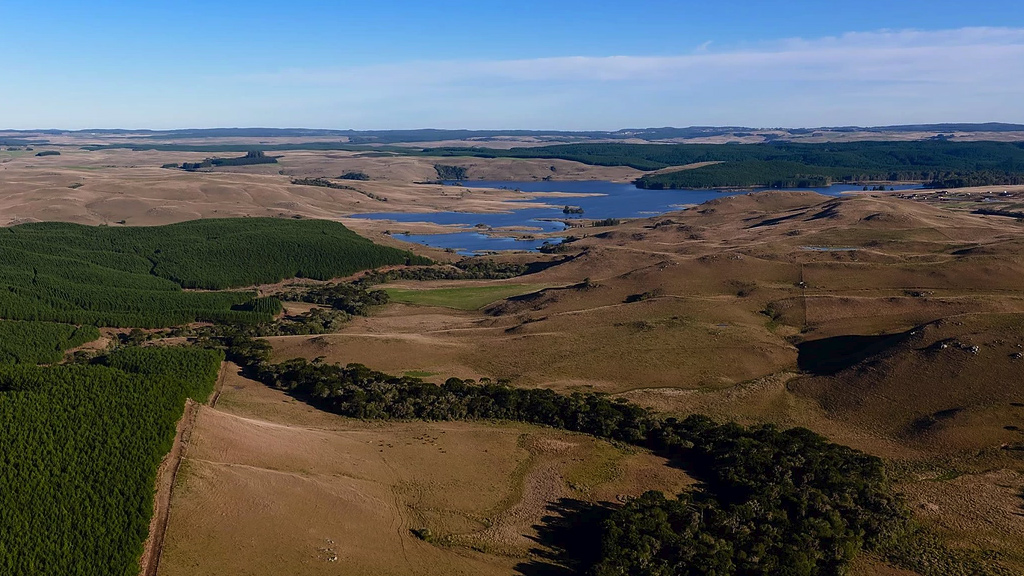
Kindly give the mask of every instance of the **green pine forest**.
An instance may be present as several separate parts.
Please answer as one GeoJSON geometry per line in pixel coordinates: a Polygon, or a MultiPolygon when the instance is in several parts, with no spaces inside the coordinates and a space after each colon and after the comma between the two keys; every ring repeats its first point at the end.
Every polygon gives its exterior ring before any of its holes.
{"type": "Polygon", "coordinates": [[[326,280],[373,268],[395,264],[421,264],[427,261],[402,250],[376,245],[337,223],[328,221],[256,218],[199,220],[158,227],[94,227],[63,223],[25,224],[0,230],[0,318],[108,326],[149,328],[171,326],[196,321],[228,322],[269,321],[268,309],[245,306],[254,296],[248,291],[211,292],[298,277],[326,280]]]}
{"type": "Polygon", "coordinates": [[[14,321],[0,321],[0,364],[50,364],[59,362],[63,359],[65,351],[100,338],[99,330],[95,326],[89,325],[78,326],[48,322],[14,321]]]}
{"type": "Polygon", "coordinates": [[[874,181],[918,181],[934,187],[951,187],[1024,183],[1024,146],[1020,143],[982,142],[955,142],[932,140],[907,142],[874,141],[820,144],[788,143],[741,144],[572,144],[502,150],[474,148],[442,148],[422,149],[419,154],[437,156],[501,157],[562,159],[603,166],[626,166],[649,171],[704,162],[719,163],[699,168],[644,175],[636,181],[638,187],[654,189],[737,187],[760,187],[793,188],[826,186],[836,183],[854,183],[874,181]]]}
{"type": "Polygon", "coordinates": [[[181,417],[187,397],[203,400],[211,393],[224,353],[194,348],[135,348],[108,356],[105,365],[64,365],[41,367],[23,364],[0,367],[0,491],[0,573],[34,575],[135,575],[149,527],[157,467],[173,442],[177,420],[181,417]]]}

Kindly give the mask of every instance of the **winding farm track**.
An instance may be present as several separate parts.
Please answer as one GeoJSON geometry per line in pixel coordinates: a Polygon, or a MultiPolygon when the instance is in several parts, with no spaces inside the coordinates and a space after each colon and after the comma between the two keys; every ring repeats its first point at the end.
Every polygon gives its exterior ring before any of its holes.
{"type": "MultiPolygon", "coordinates": [[[[149,532],[140,561],[139,576],[157,576],[163,545],[169,520],[171,496],[180,466],[188,446],[189,440],[201,405],[187,398],[183,414],[177,424],[176,436],[170,452],[165,456],[158,470],[154,498],[154,506],[149,532]]],[[[209,406],[214,406],[219,398],[228,370],[235,365],[223,362],[221,366],[215,388],[208,401],[209,406]]]]}

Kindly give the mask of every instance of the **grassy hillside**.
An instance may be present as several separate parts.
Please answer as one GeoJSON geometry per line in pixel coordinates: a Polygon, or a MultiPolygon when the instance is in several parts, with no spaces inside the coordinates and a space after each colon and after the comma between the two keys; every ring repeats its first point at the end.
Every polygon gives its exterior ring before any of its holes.
{"type": "Polygon", "coordinates": [[[163,455],[169,450],[187,397],[205,398],[212,390],[223,355],[219,352],[199,349],[152,348],[131,350],[109,357],[109,366],[0,366],[0,456],[0,574],[125,575],[138,573],[138,559],[148,533],[156,471],[163,455]]]}
{"type": "Polygon", "coordinates": [[[204,219],[159,227],[93,227],[63,223],[28,224],[5,229],[0,235],[0,317],[8,319],[39,320],[117,326],[156,327],[201,320],[245,321],[267,319],[257,311],[231,310],[251,299],[250,293],[185,292],[182,288],[221,289],[277,281],[293,277],[327,279],[389,264],[420,263],[424,260],[404,251],[377,245],[335,222],[312,220],[253,219],[204,219]]]}
{"type": "Polygon", "coordinates": [[[394,288],[387,289],[390,300],[394,302],[427,306],[437,306],[468,310],[475,310],[497,300],[518,295],[538,289],[541,286],[518,284],[490,286],[471,286],[423,290],[394,288]]]}
{"type": "Polygon", "coordinates": [[[907,443],[949,451],[983,448],[1016,440],[1020,414],[1020,335],[1024,326],[1024,314],[961,315],[954,321],[941,320],[917,327],[904,333],[886,336],[835,337],[801,343],[801,363],[809,375],[792,383],[791,388],[797,394],[813,399],[834,417],[874,430],[883,431],[907,443]]]}

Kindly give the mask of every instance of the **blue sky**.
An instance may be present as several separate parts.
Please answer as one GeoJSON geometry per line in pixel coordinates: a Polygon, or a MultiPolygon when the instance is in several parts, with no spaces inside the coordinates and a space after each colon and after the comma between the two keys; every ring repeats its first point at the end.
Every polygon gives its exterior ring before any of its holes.
{"type": "Polygon", "coordinates": [[[7,53],[0,63],[0,128],[157,128],[251,126],[377,129],[434,127],[465,128],[609,129],[671,125],[728,124],[760,127],[988,121],[1024,122],[1024,7],[1011,0],[945,1],[682,1],[526,0],[323,2],[212,1],[208,2],[0,1],[0,37],[7,53]]]}

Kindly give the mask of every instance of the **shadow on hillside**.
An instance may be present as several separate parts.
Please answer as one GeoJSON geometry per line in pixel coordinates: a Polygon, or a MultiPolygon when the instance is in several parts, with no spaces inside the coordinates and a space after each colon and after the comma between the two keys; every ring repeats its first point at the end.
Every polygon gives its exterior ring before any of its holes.
{"type": "Polygon", "coordinates": [[[614,509],[611,504],[604,503],[596,504],[569,498],[563,498],[547,506],[547,513],[536,527],[537,535],[533,540],[539,545],[530,550],[535,559],[518,564],[515,573],[525,576],[570,576],[583,573],[599,559],[601,525],[614,509]]]}
{"type": "Polygon", "coordinates": [[[802,211],[798,213],[788,215],[765,219],[759,222],[753,224],[747,227],[749,229],[772,226],[774,226],[787,221],[799,218],[806,215],[808,211],[802,211]]]}
{"type": "Polygon", "coordinates": [[[798,365],[801,370],[818,375],[832,375],[852,366],[870,357],[900,344],[909,338],[909,333],[873,336],[847,335],[808,341],[798,344],[798,365]]]}

